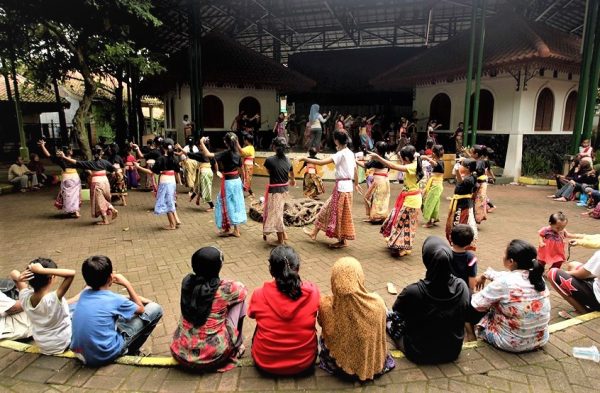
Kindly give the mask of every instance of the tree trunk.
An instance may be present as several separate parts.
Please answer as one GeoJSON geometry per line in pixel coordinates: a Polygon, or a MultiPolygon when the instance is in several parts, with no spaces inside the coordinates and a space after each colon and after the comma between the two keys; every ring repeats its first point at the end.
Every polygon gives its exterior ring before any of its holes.
{"type": "Polygon", "coordinates": [[[66,123],[66,119],[59,92],[59,88],[57,79],[53,77],[53,85],[58,114],[59,116],[60,134],[63,145],[68,143],[69,139],[68,131],[66,123]]]}
{"type": "MultiPolygon", "coordinates": [[[[116,131],[116,135],[117,143],[123,144],[128,135],[127,130],[127,123],[125,118],[123,100],[123,80],[122,73],[119,71],[117,75],[118,84],[115,90],[115,107],[116,131]]],[[[132,140],[129,138],[130,142],[132,140]]]]}
{"type": "Polygon", "coordinates": [[[84,80],[84,94],[79,107],[76,112],[74,119],[74,129],[79,147],[84,156],[88,159],[92,159],[90,143],[86,128],[86,121],[89,117],[93,98],[94,98],[96,91],[95,83],[90,72],[81,72],[84,80]]]}

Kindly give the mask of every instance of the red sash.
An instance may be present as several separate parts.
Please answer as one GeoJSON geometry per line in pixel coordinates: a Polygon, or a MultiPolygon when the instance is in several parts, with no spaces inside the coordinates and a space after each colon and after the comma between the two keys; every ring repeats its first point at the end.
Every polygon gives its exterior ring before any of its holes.
{"type": "Polygon", "coordinates": [[[266,187],[264,196],[263,213],[263,230],[267,219],[268,213],[269,189],[276,187],[284,187],[289,185],[289,181],[285,183],[277,184],[267,184],[266,187]]]}
{"type": "Polygon", "coordinates": [[[415,190],[411,191],[403,191],[399,194],[397,198],[394,206],[393,215],[391,221],[383,228],[381,232],[384,237],[389,237],[391,233],[392,228],[396,226],[397,219],[400,212],[403,206],[406,197],[421,194],[421,190],[415,190]]]}
{"type": "Polygon", "coordinates": [[[169,171],[161,171],[161,173],[159,174],[169,176],[173,176],[175,175],[175,171],[171,170],[167,170],[169,171]]]}
{"type": "Polygon", "coordinates": [[[223,176],[221,180],[221,191],[220,196],[221,200],[222,222],[222,226],[221,230],[226,233],[231,227],[230,221],[227,212],[227,205],[225,191],[225,180],[226,182],[225,176],[235,175],[239,174],[237,170],[230,172],[222,173],[223,176]]]}
{"type": "Polygon", "coordinates": [[[388,177],[388,173],[386,172],[376,172],[372,174],[375,176],[381,176],[388,177]]]}
{"type": "Polygon", "coordinates": [[[106,171],[100,171],[96,172],[95,172],[90,176],[95,177],[106,176],[106,171]]]}

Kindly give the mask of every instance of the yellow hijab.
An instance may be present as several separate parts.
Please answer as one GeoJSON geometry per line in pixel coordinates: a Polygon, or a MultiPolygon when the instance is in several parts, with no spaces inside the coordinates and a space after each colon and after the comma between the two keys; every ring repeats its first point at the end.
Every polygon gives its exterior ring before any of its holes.
{"type": "Polygon", "coordinates": [[[377,293],[368,293],[364,286],[365,280],[361,264],[355,258],[345,257],[338,260],[332,268],[331,283],[333,295],[322,297],[319,310],[318,321],[322,328],[322,337],[331,355],[335,359],[338,366],[345,372],[352,375],[357,375],[360,380],[366,380],[371,379],[383,370],[388,350],[386,340],[386,307],[384,301],[377,293]]]}

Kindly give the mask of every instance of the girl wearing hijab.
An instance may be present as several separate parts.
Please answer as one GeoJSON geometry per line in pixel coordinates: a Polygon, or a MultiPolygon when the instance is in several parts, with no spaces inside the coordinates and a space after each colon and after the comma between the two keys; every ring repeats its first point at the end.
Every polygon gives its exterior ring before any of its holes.
{"type": "Polygon", "coordinates": [[[361,381],[370,380],[394,368],[396,364],[388,352],[386,337],[386,307],[384,301],[378,294],[367,291],[365,287],[365,278],[361,264],[355,259],[351,257],[345,257],[337,260],[332,269],[331,281],[332,295],[323,297],[319,306],[318,321],[322,329],[320,343],[321,351],[319,355],[321,368],[328,372],[356,378],[361,381]]]}
{"type": "Polygon", "coordinates": [[[205,145],[207,138],[200,138],[200,148],[203,155],[209,159],[215,159],[220,170],[217,174],[221,179],[221,185],[215,207],[215,224],[220,231],[219,236],[224,237],[229,236],[240,237],[239,225],[246,223],[247,219],[242,183],[240,176],[242,164],[237,136],[233,132],[228,132],[223,139],[227,150],[215,154],[210,152],[205,145]]]}
{"type": "Polygon", "coordinates": [[[265,282],[261,288],[255,289],[251,299],[248,311],[248,316],[256,320],[257,325],[252,344],[252,356],[259,369],[275,375],[293,376],[313,369],[318,351],[316,330],[315,323],[320,299],[319,290],[313,283],[301,280],[299,273],[300,259],[294,249],[288,246],[277,246],[271,253],[269,259],[269,271],[274,280],[265,282]]]}
{"type": "Polygon", "coordinates": [[[392,252],[392,256],[400,256],[400,257],[411,254],[418,223],[419,210],[422,204],[422,195],[418,183],[424,175],[420,157],[415,157],[416,149],[411,145],[406,145],[400,152],[400,156],[403,164],[399,165],[387,160],[376,153],[371,153],[371,159],[378,161],[387,167],[405,173],[404,180],[404,188],[397,198],[394,207],[382,225],[380,231],[387,241],[388,247],[392,252]]]}
{"type": "Polygon", "coordinates": [[[320,149],[322,134],[323,129],[322,124],[326,122],[331,114],[331,112],[324,116],[319,113],[320,108],[318,104],[313,104],[310,109],[309,118],[309,124],[311,132],[311,138],[308,147],[312,147],[319,151],[320,149]]]}
{"type": "Polygon", "coordinates": [[[172,355],[182,367],[194,370],[210,370],[227,371],[235,367],[238,359],[244,352],[242,329],[246,310],[245,301],[247,294],[247,289],[242,283],[220,278],[219,274],[223,263],[223,254],[221,250],[212,246],[201,248],[194,253],[191,260],[193,271],[184,278],[182,282],[180,306],[182,315],[176,328],[170,348],[172,355]]]}
{"type": "Polygon", "coordinates": [[[471,303],[472,307],[477,311],[486,313],[474,328],[477,337],[500,349],[511,352],[522,352],[534,350],[545,345],[549,338],[548,324],[550,319],[550,308],[549,294],[543,278],[544,266],[538,262],[536,248],[528,242],[521,240],[512,240],[506,250],[503,263],[508,271],[498,272],[490,268],[478,279],[477,288],[482,288],[486,280],[491,280],[490,284],[472,296],[471,303]]]}
{"type": "Polygon", "coordinates": [[[406,287],[398,296],[388,317],[388,332],[396,345],[410,361],[419,364],[433,364],[450,362],[456,360],[461,352],[464,336],[464,328],[469,302],[469,290],[465,282],[451,274],[452,251],[443,239],[430,235],[425,241],[422,248],[422,257],[426,270],[425,278],[406,287]]]}

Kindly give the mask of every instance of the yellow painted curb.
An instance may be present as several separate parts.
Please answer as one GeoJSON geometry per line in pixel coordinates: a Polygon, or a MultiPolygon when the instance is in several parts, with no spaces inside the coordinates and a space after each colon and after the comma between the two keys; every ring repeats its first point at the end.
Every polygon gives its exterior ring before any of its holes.
{"type": "MultiPolygon", "coordinates": [[[[174,367],[178,365],[177,361],[173,357],[167,356],[150,356],[146,357],[134,356],[123,356],[115,360],[116,364],[149,367],[174,367]]],[[[549,333],[554,333],[595,319],[600,318],[600,312],[592,312],[553,324],[549,326],[549,333]]],[[[35,345],[9,340],[0,340],[0,347],[20,352],[39,354],[40,352],[39,348],[35,345]]],[[[481,340],[470,342],[463,343],[462,349],[472,349],[486,346],[485,342],[481,340]]],[[[71,350],[66,352],[51,356],[76,359],[75,355],[71,350]]],[[[406,357],[400,350],[390,350],[391,356],[397,359],[406,357]]],[[[238,366],[252,366],[253,362],[250,358],[240,360],[238,366]]]]}

